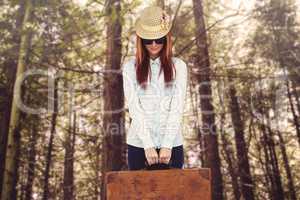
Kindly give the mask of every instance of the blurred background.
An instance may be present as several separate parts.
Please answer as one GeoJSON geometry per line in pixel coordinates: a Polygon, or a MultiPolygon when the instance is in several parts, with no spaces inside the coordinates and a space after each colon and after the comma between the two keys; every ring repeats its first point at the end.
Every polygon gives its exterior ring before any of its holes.
{"type": "Polygon", "coordinates": [[[123,63],[135,54],[135,41],[134,22],[143,8],[149,5],[159,5],[169,13],[173,20],[172,36],[174,56],[181,58],[187,63],[189,72],[187,96],[184,112],[183,126],[185,158],[184,168],[207,167],[212,169],[212,191],[214,200],[226,199],[267,200],[300,199],[300,34],[299,0],[293,0],[179,0],[175,1],[167,0],[146,1],[136,0],[0,0],[0,191],[2,200],[28,199],[104,199],[103,180],[106,171],[128,170],[126,152],[126,135],[130,121],[124,97],[121,72],[123,63]]]}

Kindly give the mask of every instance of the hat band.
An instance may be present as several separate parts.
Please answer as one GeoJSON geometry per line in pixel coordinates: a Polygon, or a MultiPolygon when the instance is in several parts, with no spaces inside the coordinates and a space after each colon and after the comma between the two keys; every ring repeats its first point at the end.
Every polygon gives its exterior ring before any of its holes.
{"type": "Polygon", "coordinates": [[[157,26],[150,26],[142,24],[140,24],[142,28],[148,31],[153,32],[159,31],[163,30],[161,25],[157,26]]]}

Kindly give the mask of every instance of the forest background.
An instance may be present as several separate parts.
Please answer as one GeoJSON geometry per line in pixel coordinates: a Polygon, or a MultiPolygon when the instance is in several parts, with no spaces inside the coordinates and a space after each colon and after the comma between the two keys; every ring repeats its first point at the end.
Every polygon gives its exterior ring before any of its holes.
{"type": "Polygon", "coordinates": [[[179,57],[187,63],[189,80],[183,121],[185,168],[208,167],[212,169],[212,188],[214,200],[228,199],[265,200],[300,199],[300,32],[299,1],[295,0],[180,0],[176,1],[166,0],[147,1],[131,0],[0,0],[0,191],[2,200],[21,199],[103,199],[103,173],[113,170],[128,170],[125,139],[130,122],[124,96],[121,72],[123,63],[135,53],[135,42],[134,21],[144,7],[155,4],[165,9],[173,19],[172,35],[174,56],[179,57]]]}

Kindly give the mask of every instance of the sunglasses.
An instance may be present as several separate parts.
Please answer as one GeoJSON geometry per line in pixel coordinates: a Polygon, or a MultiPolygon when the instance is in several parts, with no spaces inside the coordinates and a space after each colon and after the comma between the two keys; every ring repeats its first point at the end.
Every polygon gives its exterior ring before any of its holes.
{"type": "Polygon", "coordinates": [[[142,43],[145,45],[149,45],[153,43],[154,40],[156,44],[164,44],[166,42],[166,38],[164,35],[164,37],[156,39],[142,39],[142,43]]]}

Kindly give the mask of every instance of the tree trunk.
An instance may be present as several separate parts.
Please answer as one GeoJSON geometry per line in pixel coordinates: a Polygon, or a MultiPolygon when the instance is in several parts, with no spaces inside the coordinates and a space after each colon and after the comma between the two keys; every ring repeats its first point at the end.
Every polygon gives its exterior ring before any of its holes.
{"type": "Polygon", "coordinates": [[[253,191],[254,187],[250,171],[249,161],[247,147],[244,136],[244,125],[242,121],[241,116],[238,100],[236,95],[236,91],[231,80],[229,80],[229,89],[230,103],[229,107],[231,112],[231,116],[232,122],[234,128],[235,136],[236,149],[238,161],[238,168],[241,184],[242,193],[245,200],[254,200],[254,193],[253,191]]]}
{"type": "MultiPolygon", "coordinates": [[[[285,198],[283,189],[282,185],[281,176],[278,164],[278,160],[276,152],[274,138],[273,140],[274,135],[273,131],[270,129],[270,125],[268,123],[267,129],[269,133],[268,138],[268,143],[270,151],[270,156],[272,168],[273,174],[273,181],[275,182],[276,188],[276,199],[280,200],[284,200],[285,198]]],[[[267,120],[269,121],[269,117],[267,120]]]]}
{"type": "Polygon", "coordinates": [[[210,77],[210,64],[209,60],[207,40],[206,33],[206,28],[204,22],[203,9],[202,4],[202,0],[193,0],[193,6],[194,18],[196,26],[195,35],[198,36],[196,41],[197,43],[197,54],[195,64],[195,66],[198,66],[201,74],[197,75],[197,80],[200,85],[199,89],[200,99],[201,97],[200,103],[202,119],[202,124],[203,128],[202,132],[204,137],[205,142],[206,160],[204,166],[211,168],[212,172],[212,196],[213,200],[223,200],[223,193],[222,176],[220,166],[220,159],[219,154],[218,141],[215,124],[215,117],[214,108],[212,104],[212,93],[210,77]]]}
{"type": "Polygon", "coordinates": [[[54,135],[56,131],[56,122],[58,111],[58,80],[56,79],[54,80],[53,97],[53,111],[51,119],[51,125],[50,136],[49,140],[47,153],[45,161],[46,162],[45,167],[44,176],[43,195],[43,200],[48,200],[49,196],[49,185],[50,169],[52,158],[53,145],[54,135]]]}
{"type": "Polygon", "coordinates": [[[102,152],[102,149],[100,147],[100,143],[96,145],[96,150],[95,148],[96,156],[95,171],[94,171],[96,182],[95,180],[94,189],[94,196],[93,200],[98,200],[99,198],[100,192],[99,194],[99,189],[101,186],[101,180],[99,180],[99,173],[101,170],[101,159],[100,161],[101,156],[100,156],[102,152]]]}
{"type": "Polygon", "coordinates": [[[121,0],[109,0],[106,9],[108,18],[107,31],[107,47],[106,70],[108,70],[107,79],[104,84],[104,111],[103,122],[104,126],[103,137],[102,172],[102,176],[101,199],[105,199],[104,176],[107,171],[112,171],[120,170],[126,166],[126,160],[123,154],[125,139],[124,112],[122,111],[116,112],[124,107],[124,98],[122,76],[119,74],[111,73],[111,70],[116,71],[116,70],[120,71],[122,47],[121,37],[122,33],[121,15],[121,0]]]}
{"type": "Polygon", "coordinates": [[[69,90],[69,126],[68,131],[66,134],[64,142],[65,153],[64,162],[64,168],[63,189],[63,199],[66,200],[73,200],[74,198],[74,192],[73,194],[74,188],[74,143],[75,139],[76,123],[76,116],[74,108],[75,97],[74,96],[74,91],[72,87],[70,92],[69,90]]]}
{"type": "Polygon", "coordinates": [[[35,168],[36,158],[35,160],[36,154],[36,146],[35,148],[37,141],[37,125],[34,123],[37,121],[37,117],[34,117],[35,122],[32,122],[32,133],[30,138],[29,149],[28,168],[27,176],[27,180],[25,188],[25,200],[31,200],[32,198],[32,190],[35,172],[35,168]]]}
{"type": "MultiPolygon", "coordinates": [[[[16,157],[19,144],[18,142],[19,138],[20,113],[21,112],[16,104],[21,100],[21,84],[14,84],[14,93],[12,102],[12,106],[10,118],[7,147],[5,161],[5,169],[2,189],[1,198],[3,200],[11,200],[16,193],[16,189],[17,171],[16,169],[17,165],[17,157],[16,157]]],[[[22,26],[22,33],[20,47],[16,77],[21,79],[25,70],[26,66],[25,60],[28,55],[28,47],[30,43],[30,34],[26,25],[31,21],[32,9],[33,6],[31,0],[27,0],[25,7],[25,13],[22,26]]]]}
{"type": "Polygon", "coordinates": [[[271,163],[270,158],[270,156],[268,142],[267,136],[264,124],[260,124],[261,136],[262,144],[261,144],[263,148],[264,152],[265,162],[264,161],[266,172],[266,183],[269,183],[270,185],[270,199],[274,200],[276,199],[275,194],[276,196],[276,186],[273,180],[274,178],[273,179],[272,169],[270,163],[271,163]]]}
{"type": "MultiPolygon", "coordinates": [[[[193,120],[197,126],[195,127],[197,128],[196,130],[198,133],[198,138],[197,138],[200,144],[199,143],[201,152],[205,148],[204,143],[203,136],[201,132],[201,129],[198,122],[200,121],[199,117],[199,113],[197,108],[198,102],[197,93],[194,93],[192,90],[193,87],[194,89],[196,84],[194,82],[193,74],[191,74],[190,81],[190,87],[191,100],[191,104],[194,116],[196,116],[194,120],[193,120]]],[[[204,163],[205,158],[205,154],[200,152],[199,157],[199,158],[201,162],[202,168],[204,163]]]]}
{"type": "Polygon", "coordinates": [[[231,179],[234,197],[235,200],[240,200],[241,196],[240,190],[239,188],[238,177],[235,169],[234,156],[234,151],[232,147],[232,145],[228,140],[225,134],[226,134],[225,130],[224,129],[225,118],[226,112],[223,100],[222,99],[221,95],[220,95],[222,90],[218,86],[218,94],[220,105],[222,110],[221,114],[220,129],[221,138],[225,161],[227,162],[228,166],[228,171],[231,179]]]}
{"type": "Polygon", "coordinates": [[[4,176],[5,162],[5,158],[7,147],[9,128],[9,123],[11,112],[13,89],[15,79],[16,71],[15,61],[11,61],[9,65],[7,66],[11,69],[10,70],[9,74],[7,74],[7,78],[9,79],[11,83],[8,83],[7,93],[7,97],[5,101],[5,105],[3,106],[4,110],[2,111],[3,115],[1,116],[0,143],[0,197],[1,195],[2,189],[2,185],[4,176]]]}
{"type": "MultiPolygon", "coordinates": [[[[17,65],[17,55],[12,56],[5,61],[3,65],[5,69],[5,74],[7,81],[6,87],[3,96],[6,97],[2,107],[5,109],[0,112],[4,114],[0,118],[0,127],[1,125],[0,134],[0,198],[1,196],[3,179],[4,175],[5,161],[9,128],[9,122],[11,113],[11,109],[13,96],[13,90],[16,77],[17,65]]],[[[20,31],[22,24],[22,20],[24,17],[25,6],[24,2],[21,2],[17,13],[16,22],[16,27],[13,31],[12,41],[16,42],[10,52],[16,52],[19,50],[20,42],[20,31]]]]}
{"type": "Polygon", "coordinates": [[[268,180],[269,178],[269,183],[271,183],[271,199],[274,200],[283,200],[284,196],[282,187],[281,182],[281,178],[279,172],[277,161],[277,157],[275,153],[274,144],[273,138],[267,133],[267,128],[265,124],[261,123],[260,128],[262,132],[263,136],[263,146],[265,154],[265,159],[266,159],[265,163],[267,172],[268,180]]]}
{"type": "Polygon", "coordinates": [[[284,167],[286,172],[288,182],[289,194],[291,200],[297,200],[296,195],[295,188],[292,175],[291,170],[289,163],[288,157],[286,151],[285,143],[283,139],[282,135],[280,131],[277,131],[277,134],[279,138],[280,144],[279,143],[281,151],[284,163],[284,167]]]}
{"type": "MultiPolygon", "coordinates": [[[[69,121],[69,129],[64,142],[65,150],[64,171],[63,189],[64,193],[64,200],[73,200],[74,198],[74,156],[75,144],[76,124],[76,113],[73,109],[73,105],[71,105],[69,110],[70,114],[69,121]],[[73,113],[73,118],[72,116],[73,113]]],[[[73,104],[72,100],[71,99],[71,104],[73,104]]]]}
{"type": "Polygon", "coordinates": [[[297,108],[298,114],[299,117],[300,115],[300,100],[298,92],[299,92],[298,90],[300,90],[299,86],[297,90],[297,87],[297,86],[294,80],[291,81],[292,89],[292,93],[295,98],[297,108]]]}
{"type": "MultiPolygon", "coordinates": [[[[283,200],[284,198],[284,193],[283,191],[281,177],[279,169],[277,156],[276,153],[273,132],[270,127],[270,118],[268,114],[269,112],[268,108],[266,108],[265,103],[265,101],[271,97],[263,95],[262,89],[261,88],[259,91],[260,102],[261,100],[259,107],[258,105],[258,110],[261,116],[261,119],[258,119],[259,125],[263,135],[263,144],[265,152],[266,162],[266,167],[267,171],[271,184],[271,189],[272,193],[271,195],[271,199],[278,200],[283,200]]],[[[262,79],[260,79],[259,86],[262,88],[262,79]]]]}
{"type": "Polygon", "coordinates": [[[227,133],[223,133],[221,134],[222,144],[224,155],[225,161],[227,162],[229,175],[230,175],[232,187],[233,189],[234,199],[236,200],[240,200],[241,196],[241,195],[238,182],[238,177],[237,173],[235,169],[234,160],[232,157],[233,153],[233,150],[230,143],[226,137],[225,134],[227,133]]]}
{"type": "MultiPolygon", "coordinates": [[[[251,127],[251,129],[255,138],[257,142],[255,145],[256,149],[257,149],[256,152],[258,153],[258,157],[257,158],[260,164],[261,164],[261,168],[263,172],[263,177],[261,177],[265,180],[261,182],[265,186],[266,190],[266,193],[270,195],[269,197],[271,197],[272,192],[272,188],[270,185],[271,180],[270,177],[271,177],[270,172],[269,166],[267,160],[269,158],[263,155],[266,155],[266,147],[264,142],[264,138],[262,135],[261,127],[259,124],[259,134],[256,133],[256,127],[251,127]],[[262,159],[265,158],[265,161],[262,159]],[[258,136],[259,138],[256,137],[258,136]]],[[[252,115],[251,121],[253,122],[254,120],[254,116],[252,115]]],[[[265,197],[267,198],[267,196],[265,197]]]]}
{"type": "Polygon", "coordinates": [[[296,112],[293,101],[291,93],[290,88],[289,80],[287,80],[285,81],[287,89],[287,94],[289,101],[292,113],[294,125],[295,125],[296,131],[297,136],[299,145],[300,145],[300,128],[299,119],[296,113],[296,112]]]}

